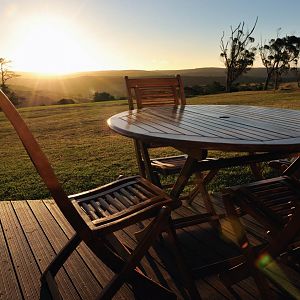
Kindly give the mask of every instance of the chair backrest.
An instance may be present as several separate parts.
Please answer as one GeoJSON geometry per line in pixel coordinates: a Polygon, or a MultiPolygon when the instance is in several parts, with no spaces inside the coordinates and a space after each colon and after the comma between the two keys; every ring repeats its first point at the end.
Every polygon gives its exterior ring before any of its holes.
{"type": "Polygon", "coordinates": [[[128,76],[125,76],[125,80],[127,89],[129,109],[132,110],[135,108],[141,108],[149,106],[174,105],[185,105],[186,103],[184,92],[183,84],[180,75],[175,76],[177,77],[167,78],[128,78],[128,76]]]}
{"type": "Polygon", "coordinates": [[[56,203],[64,215],[76,232],[80,234],[80,232],[85,230],[88,228],[64,191],[55,174],[47,158],[41,149],[39,145],[24,121],[14,106],[5,94],[0,89],[0,107],[15,129],[27,152],[36,169],[40,175],[56,203]]]}
{"type": "MultiPolygon", "coordinates": [[[[300,226],[300,221],[299,223],[300,215],[300,204],[294,206],[295,207],[293,215],[283,229],[278,233],[276,237],[272,239],[269,245],[266,250],[269,253],[274,257],[280,255],[295,238],[296,236],[299,240],[300,226]]],[[[289,176],[294,182],[294,188],[300,191],[300,184],[299,180],[300,172],[300,157],[299,155],[283,173],[284,176],[289,176]]]]}

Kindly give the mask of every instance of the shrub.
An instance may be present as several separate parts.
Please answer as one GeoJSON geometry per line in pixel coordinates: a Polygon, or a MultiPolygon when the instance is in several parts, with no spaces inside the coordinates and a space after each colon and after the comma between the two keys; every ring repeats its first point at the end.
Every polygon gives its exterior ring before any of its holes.
{"type": "Polygon", "coordinates": [[[75,100],[66,98],[63,98],[57,101],[57,104],[61,105],[70,104],[74,104],[76,103],[75,100]]]}
{"type": "Polygon", "coordinates": [[[95,98],[93,98],[95,102],[102,101],[116,100],[114,99],[116,98],[112,95],[106,92],[95,92],[94,97],[95,98]]]}

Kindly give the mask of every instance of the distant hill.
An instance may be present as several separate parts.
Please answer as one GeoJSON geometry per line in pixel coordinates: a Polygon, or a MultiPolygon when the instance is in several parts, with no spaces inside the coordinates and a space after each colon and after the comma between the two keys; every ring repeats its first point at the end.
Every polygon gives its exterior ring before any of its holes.
{"type": "MultiPolygon", "coordinates": [[[[42,76],[33,73],[17,72],[22,76],[9,80],[12,89],[16,91],[18,95],[26,98],[22,106],[29,106],[55,103],[62,98],[71,98],[78,102],[87,102],[91,100],[95,91],[103,92],[107,92],[117,97],[122,97],[126,96],[126,91],[124,81],[124,76],[137,77],[173,76],[177,74],[181,74],[185,86],[200,85],[205,85],[215,81],[220,82],[224,84],[225,80],[225,68],[194,68],[196,69],[144,71],[146,70],[123,70],[80,72],[59,76],[42,76]]],[[[239,80],[242,82],[263,82],[265,78],[265,68],[254,68],[239,80]]]]}

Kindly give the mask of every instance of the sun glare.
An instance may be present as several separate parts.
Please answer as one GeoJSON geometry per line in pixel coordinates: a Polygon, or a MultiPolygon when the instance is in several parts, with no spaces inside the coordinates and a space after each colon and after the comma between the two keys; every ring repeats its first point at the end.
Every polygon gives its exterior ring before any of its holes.
{"type": "Polygon", "coordinates": [[[20,69],[39,73],[50,74],[61,74],[68,73],[80,70],[85,67],[81,64],[85,55],[83,50],[84,42],[80,38],[76,30],[76,26],[65,22],[63,19],[47,17],[33,17],[23,26],[22,35],[19,40],[19,44],[15,52],[14,56],[18,58],[19,63],[18,64],[20,69]]]}

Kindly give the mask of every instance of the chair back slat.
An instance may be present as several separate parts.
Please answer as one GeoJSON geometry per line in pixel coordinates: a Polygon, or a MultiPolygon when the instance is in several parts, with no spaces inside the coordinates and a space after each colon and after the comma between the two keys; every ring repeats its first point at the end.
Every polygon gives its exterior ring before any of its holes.
{"type": "Polygon", "coordinates": [[[135,108],[141,108],[151,106],[174,105],[185,105],[186,103],[182,81],[180,75],[175,76],[177,77],[171,78],[131,78],[129,79],[126,75],[125,79],[128,96],[129,109],[132,110],[135,108]]]}
{"type": "Polygon", "coordinates": [[[0,89],[0,107],[14,128],[26,150],[37,171],[40,175],[45,184],[49,190],[53,198],[60,209],[73,227],[77,232],[87,227],[68,198],[57,178],[47,158],[41,149],[39,145],[24,121],[14,106],[5,94],[0,89]]]}

